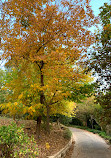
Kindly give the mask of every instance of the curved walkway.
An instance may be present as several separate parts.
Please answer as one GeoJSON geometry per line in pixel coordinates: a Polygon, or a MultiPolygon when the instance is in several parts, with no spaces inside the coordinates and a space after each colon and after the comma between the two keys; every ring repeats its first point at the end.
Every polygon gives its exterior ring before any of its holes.
{"type": "Polygon", "coordinates": [[[72,156],[72,158],[111,158],[111,150],[110,146],[106,144],[106,142],[102,138],[97,135],[87,131],[75,128],[70,127],[68,128],[72,131],[74,138],[75,142],[74,149],[72,156]]]}

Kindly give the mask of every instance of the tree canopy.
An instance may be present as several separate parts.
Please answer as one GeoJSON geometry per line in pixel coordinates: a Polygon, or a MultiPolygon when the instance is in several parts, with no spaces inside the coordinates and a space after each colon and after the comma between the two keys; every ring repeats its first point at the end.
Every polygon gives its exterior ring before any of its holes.
{"type": "Polygon", "coordinates": [[[96,83],[97,83],[96,92],[96,100],[101,106],[103,108],[101,117],[101,121],[103,121],[103,124],[110,124],[111,122],[111,98],[111,75],[110,71],[111,53],[111,16],[111,5],[106,3],[104,3],[104,6],[100,7],[100,14],[99,14],[102,26],[102,31],[99,32],[96,37],[97,38],[95,51],[94,51],[92,55],[92,59],[90,59],[90,64],[92,69],[93,68],[97,74],[98,75],[96,83]]]}
{"type": "MultiPolygon", "coordinates": [[[[13,96],[15,100],[23,95],[23,98],[26,97],[27,103],[28,106],[30,98],[34,104],[30,106],[42,107],[41,110],[46,108],[47,118],[47,126],[49,126],[49,117],[51,112],[51,108],[58,106],[61,107],[61,112],[64,107],[62,103],[64,99],[69,96],[69,91],[66,86],[69,81],[75,83],[79,83],[84,82],[86,75],[83,70],[79,71],[74,69],[72,65],[77,65],[82,58],[84,58],[83,53],[87,55],[87,49],[94,41],[94,34],[89,31],[89,27],[97,23],[97,19],[95,18],[89,3],[89,0],[60,0],[59,2],[55,0],[45,0],[41,1],[37,0],[29,0],[25,1],[17,0],[9,0],[2,3],[1,26],[1,35],[2,39],[1,45],[3,52],[2,59],[8,60],[7,61],[6,65],[14,67],[17,69],[17,76],[10,84],[10,86],[13,90],[13,96]],[[32,97],[35,95],[37,97],[32,97]]],[[[41,113],[38,116],[40,121],[41,113]]],[[[13,103],[16,105],[18,103],[13,103]]]]}

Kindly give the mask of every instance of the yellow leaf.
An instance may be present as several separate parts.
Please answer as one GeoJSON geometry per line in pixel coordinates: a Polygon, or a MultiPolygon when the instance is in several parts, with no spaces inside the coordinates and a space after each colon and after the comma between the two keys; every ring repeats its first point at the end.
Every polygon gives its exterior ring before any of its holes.
{"type": "Polygon", "coordinates": [[[49,143],[46,143],[46,149],[50,149],[50,147],[49,143]]]}

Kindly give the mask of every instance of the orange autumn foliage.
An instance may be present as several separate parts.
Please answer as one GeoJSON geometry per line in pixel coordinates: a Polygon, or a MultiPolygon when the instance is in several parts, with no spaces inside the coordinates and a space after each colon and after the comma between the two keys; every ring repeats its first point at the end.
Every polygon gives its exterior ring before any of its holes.
{"type": "MultiPolygon", "coordinates": [[[[74,71],[73,65],[77,64],[78,59],[82,58],[82,54],[85,53],[87,54],[87,49],[94,41],[94,35],[89,31],[89,27],[97,23],[97,19],[95,18],[89,3],[89,0],[59,0],[61,1],[53,0],[17,0],[9,0],[3,3],[2,2],[1,27],[1,33],[2,41],[1,45],[3,52],[2,59],[8,60],[7,61],[6,65],[12,66],[21,70],[21,74],[26,75],[27,80],[30,85],[30,89],[34,92],[34,91],[38,92],[40,97],[39,104],[46,106],[47,115],[50,115],[51,108],[50,106],[55,104],[62,100],[69,95],[67,89],[64,85],[69,81],[78,82],[86,76],[82,71],[81,72],[74,71]],[[31,81],[31,70],[28,70],[31,62],[34,67],[34,71],[37,75],[37,79],[33,84],[31,81]]],[[[14,91],[16,97],[14,98],[20,97],[21,92],[17,90],[17,86],[14,91]]],[[[14,84],[16,84],[16,80],[10,85],[14,88],[14,84]]],[[[19,81],[22,86],[22,84],[19,78],[17,81],[19,81]]]]}

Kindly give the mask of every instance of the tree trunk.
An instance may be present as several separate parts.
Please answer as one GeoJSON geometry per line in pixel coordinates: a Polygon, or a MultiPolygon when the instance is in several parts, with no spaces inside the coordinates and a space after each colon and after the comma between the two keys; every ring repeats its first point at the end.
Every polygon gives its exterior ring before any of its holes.
{"type": "Polygon", "coordinates": [[[50,134],[50,128],[49,124],[50,120],[50,113],[49,115],[50,111],[50,108],[48,104],[47,107],[47,117],[46,128],[47,134],[50,134]]]}
{"type": "MultiPolygon", "coordinates": [[[[40,61],[39,66],[38,64],[40,71],[40,79],[41,87],[44,86],[44,76],[42,71],[44,66],[44,62],[42,61],[40,61]]],[[[50,131],[49,122],[49,118],[50,114],[49,116],[50,110],[49,105],[46,105],[47,111],[47,117],[46,130],[49,135],[50,131]]],[[[42,117],[40,115],[37,119],[37,134],[38,138],[40,138],[40,134],[41,120],[42,117]]],[[[40,93],[40,103],[44,105],[47,104],[45,102],[45,98],[44,93],[42,90],[40,93]]]]}
{"type": "Polygon", "coordinates": [[[60,130],[61,130],[59,118],[58,116],[57,121],[57,125],[60,130]]]}
{"type": "Polygon", "coordinates": [[[41,116],[40,116],[38,117],[37,118],[37,127],[36,128],[37,138],[40,138],[40,134],[41,126],[41,116]]]}
{"type": "Polygon", "coordinates": [[[94,128],[93,123],[93,115],[90,115],[91,121],[91,128],[93,129],[94,128]]]}
{"type": "Polygon", "coordinates": [[[93,123],[93,119],[91,120],[92,128],[93,130],[94,128],[93,123]]]}
{"type": "MultiPolygon", "coordinates": [[[[40,138],[41,122],[42,117],[41,114],[38,118],[37,116],[37,126],[36,130],[37,134],[37,137],[40,138]]],[[[44,86],[43,74],[42,71],[44,64],[43,60],[42,62],[41,60],[40,65],[38,65],[40,69],[40,76],[41,78],[40,79],[41,87],[44,86]]],[[[40,96],[40,103],[43,104],[44,104],[44,95],[43,91],[41,91],[40,96]]]]}
{"type": "MultiPolygon", "coordinates": [[[[37,127],[36,131],[37,133],[37,137],[40,138],[40,134],[41,126],[41,121],[42,117],[41,114],[38,118],[37,116],[37,127]]],[[[40,97],[40,103],[43,104],[44,102],[44,96],[43,92],[41,92],[40,97]]]]}
{"type": "Polygon", "coordinates": [[[57,119],[57,125],[60,126],[59,117],[57,119]]]}
{"type": "Polygon", "coordinates": [[[87,115],[85,115],[85,125],[87,128],[87,115]]]}

